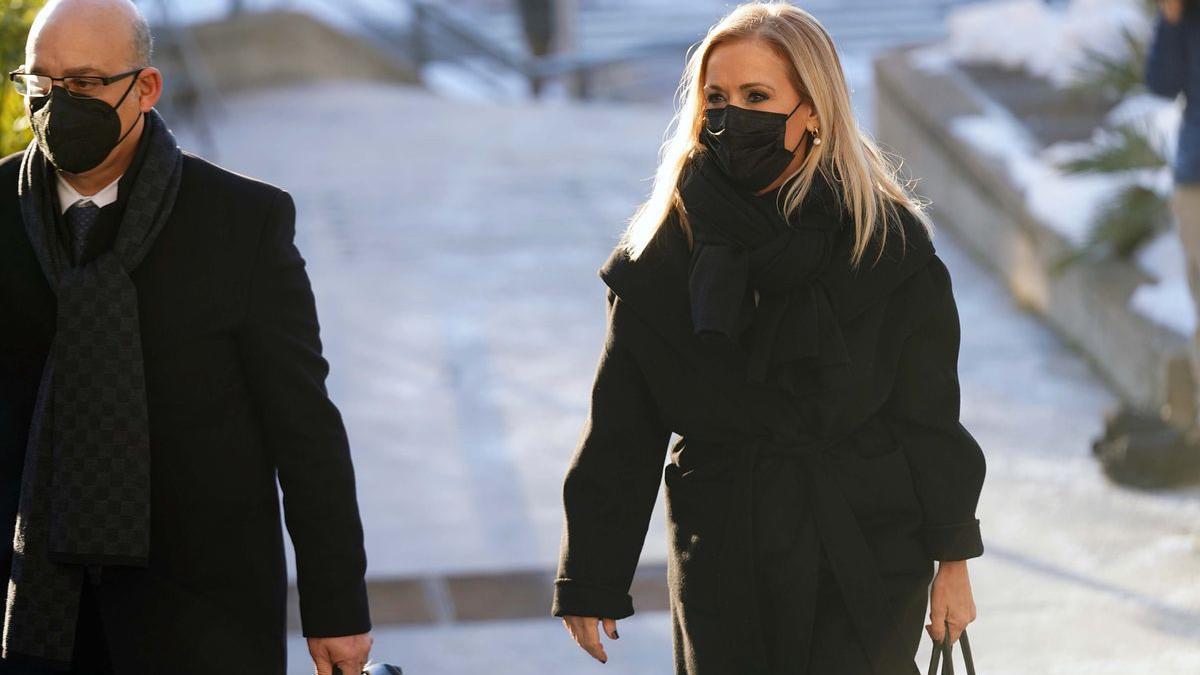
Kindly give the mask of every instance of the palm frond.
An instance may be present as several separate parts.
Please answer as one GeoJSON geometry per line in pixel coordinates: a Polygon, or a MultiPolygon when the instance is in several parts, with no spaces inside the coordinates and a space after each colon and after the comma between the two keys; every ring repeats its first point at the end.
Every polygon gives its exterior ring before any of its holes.
{"type": "Polygon", "coordinates": [[[1114,128],[1106,141],[1098,144],[1092,152],[1076,158],[1058,163],[1057,168],[1069,174],[1096,174],[1117,173],[1143,169],[1158,169],[1167,166],[1168,160],[1143,131],[1134,125],[1127,124],[1114,128]]]}
{"type": "Polygon", "coordinates": [[[1167,201],[1153,189],[1140,185],[1129,185],[1117,192],[1113,199],[1103,206],[1083,246],[1052,261],[1050,268],[1052,274],[1060,274],[1070,266],[1085,260],[1095,262],[1116,258],[1128,259],[1142,246],[1170,227],[1171,215],[1167,201]]]}
{"type": "Polygon", "coordinates": [[[1085,58],[1072,85],[1068,87],[1068,93],[1080,97],[1093,97],[1097,96],[1114,100],[1118,100],[1144,87],[1144,82],[1142,69],[1148,54],[1148,45],[1128,27],[1121,27],[1121,49],[1111,53],[1088,47],[1084,49],[1085,58]]]}

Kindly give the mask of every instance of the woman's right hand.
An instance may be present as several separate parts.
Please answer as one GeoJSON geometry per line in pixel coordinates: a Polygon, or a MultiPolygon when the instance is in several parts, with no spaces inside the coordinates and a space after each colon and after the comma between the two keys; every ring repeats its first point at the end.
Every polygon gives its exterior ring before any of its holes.
{"type": "Polygon", "coordinates": [[[1159,0],[1159,4],[1165,19],[1172,24],[1178,24],[1182,19],[1184,7],[1184,0],[1159,0]]]}
{"type": "Polygon", "coordinates": [[[616,620],[592,617],[564,616],[563,620],[565,627],[577,644],[589,654],[601,662],[606,663],[608,659],[599,637],[598,624],[603,623],[604,631],[609,638],[614,640],[619,638],[616,620]]]}

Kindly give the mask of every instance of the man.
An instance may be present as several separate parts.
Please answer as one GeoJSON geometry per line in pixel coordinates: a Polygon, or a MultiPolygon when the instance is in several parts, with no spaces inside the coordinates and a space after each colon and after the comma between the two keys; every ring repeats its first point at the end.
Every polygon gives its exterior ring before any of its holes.
{"type": "Polygon", "coordinates": [[[52,0],[36,19],[27,42],[26,62],[11,78],[25,98],[35,140],[25,152],[0,161],[0,512],[8,545],[0,546],[0,572],[8,582],[0,674],[83,673],[152,674],[284,673],[286,573],[275,480],[282,485],[287,526],[295,547],[303,628],[319,674],[360,672],[371,647],[362,534],[348,444],[340,414],[327,396],[317,317],[304,261],[293,244],[295,207],[289,194],[182,153],[154,107],[162,92],[162,75],[150,65],[151,40],[146,22],[129,0],[52,0]]]}
{"type": "MultiPolygon", "coordinates": [[[[1197,103],[1200,98],[1200,9],[1194,1],[1174,0],[1159,0],[1161,14],[1156,25],[1145,68],[1144,79],[1149,89],[1156,94],[1174,99],[1182,92],[1187,103],[1179,136],[1173,171],[1175,185],[1172,203],[1184,252],[1189,285],[1196,311],[1200,316],[1200,107],[1197,103]]],[[[1193,369],[1195,382],[1200,383],[1200,329],[1193,336],[1193,369]]],[[[1189,434],[1196,442],[1200,442],[1200,420],[1195,419],[1198,411],[1188,411],[1192,426],[1189,434]]]]}

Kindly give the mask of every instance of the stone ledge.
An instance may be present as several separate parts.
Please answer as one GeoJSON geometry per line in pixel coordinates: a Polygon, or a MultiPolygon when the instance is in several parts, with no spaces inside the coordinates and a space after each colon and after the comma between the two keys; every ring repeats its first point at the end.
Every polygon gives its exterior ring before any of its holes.
{"type": "Polygon", "coordinates": [[[904,177],[918,179],[917,192],[932,201],[930,209],[936,221],[953,232],[982,263],[1004,280],[1018,304],[1040,316],[1063,340],[1084,355],[1127,403],[1141,409],[1158,411],[1191,385],[1186,338],[1132,310],[1129,299],[1136,288],[1149,280],[1132,261],[1082,262],[1056,277],[1049,272],[1050,262],[1074,248],[1069,241],[1030,212],[1022,193],[995,160],[951,134],[951,121],[960,116],[1009,114],[951,63],[936,72],[913,64],[908,56],[921,45],[907,45],[884,53],[873,62],[877,85],[876,128],[880,145],[904,158],[904,177]]]}
{"type": "MultiPolygon", "coordinates": [[[[275,10],[243,14],[236,17],[196,24],[190,27],[192,43],[209,77],[222,94],[321,80],[346,81],[379,82],[417,84],[420,80],[415,70],[361,37],[344,32],[305,13],[296,11],[275,10]]],[[[171,32],[164,32],[161,39],[164,44],[157,61],[168,70],[180,68],[170,42],[171,32]]]]}

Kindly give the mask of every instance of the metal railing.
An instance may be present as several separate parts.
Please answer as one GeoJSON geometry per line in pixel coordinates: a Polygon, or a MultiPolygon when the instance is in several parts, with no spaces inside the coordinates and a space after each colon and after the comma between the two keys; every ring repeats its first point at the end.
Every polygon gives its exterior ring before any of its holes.
{"type": "Polygon", "coordinates": [[[193,34],[186,26],[182,26],[176,19],[173,0],[140,0],[137,4],[147,7],[152,7],[156,16],[156,50],[168,52],[177,69],[160,105],[170,111],[171,117],[177,117],[192,128],[200,151],[207,156],[215,158],[217,147],[210,124],[212,116],[221,108],[221,97],[213,79],[201,56],[193,34]]]}
{"type": "Polygon", "coordinates": [[[415,66],[419,68],[442,57],[448,52],[460,55],[464,53],[483,58],[494,66],[510,72],[527,81],[531,92],[536,96],[543,90],[545,83],[551,80],[567,81],[569,92],[576,98],[585,99],[593,97],[595,79],[606,70],[652,57],[680,54],[695,42],[693,38],[670,38],[602,53],[571,52],[538,56],[527,53],[515,53],[480,31],[474,22],[442,4],[425,0],[399,0],[413,13],[410,31],[411,57],[415,66]],[[438,50],[437,44],[453,45],[448,49],[438,50]]]}
{"type": "MultiPolygon", "coordinates": [[[[408,21],[383,20],[378,2],[369,7],[360,0],[307,0],[310,6],[315,4],[352,24],[363,38],[372,42],[390,57],[407,64],[419,72],[429,63],[454,62],[466,72],[474,74],[480,85],[497,89],[502,87],[500,72],[512,75],[527,83],[529,91],[537,98],[551,80],[564,83],[568,94],[579,99],[594,98],[602,79],[616,70],[659,58],[678,57],[681,69],[684,54],[699,38],[694,32],[594,51],[575,50],[539,56],[524,48],[502,42],[481,26],[480,18],[449,2],[430,0],[393,0],[397,15],[407,12],[408,21]]],[[[201,61],[193,57],[189,31],[167,22],[168,43],[178,51],[187,81],[183,84],[201,99],[217,100],[201,61]]],[[[230,0],[230,12],[284,8],[295,4],[264,0],[253,3],[243,0],[230,0]]],[[[954,8],[977,0],[932,0],[937,16],[944,16],[954,8]]],[[[155,5],[161,15],[169,15],[173,0],[142,0],[142,5],[155,5]]]]}
{"type": "MultiPolygon", "coordinates": [[[[565,80],[569,91],[575,98],[588,99],[595,94],[594,83],[608,70],[649,59],[670,56],[679,56],[681,69],[683,56],[698,40],[698,36],[682,34],[600,52],[575,51],[544,56],[513,52],[478,29],[477,24],[464,14],[433,0],[396,0],[409,8],[413,18],[409,36],[411,60],[417,68],[451,54],[467,53],[483,59],[493,66],[513,73],[526,80],[536,97],[548,80],[565,80]]],[[[945,17],[952,9],[981,0],[937,0],[932,3],[938,16],[945,17]]]]}

